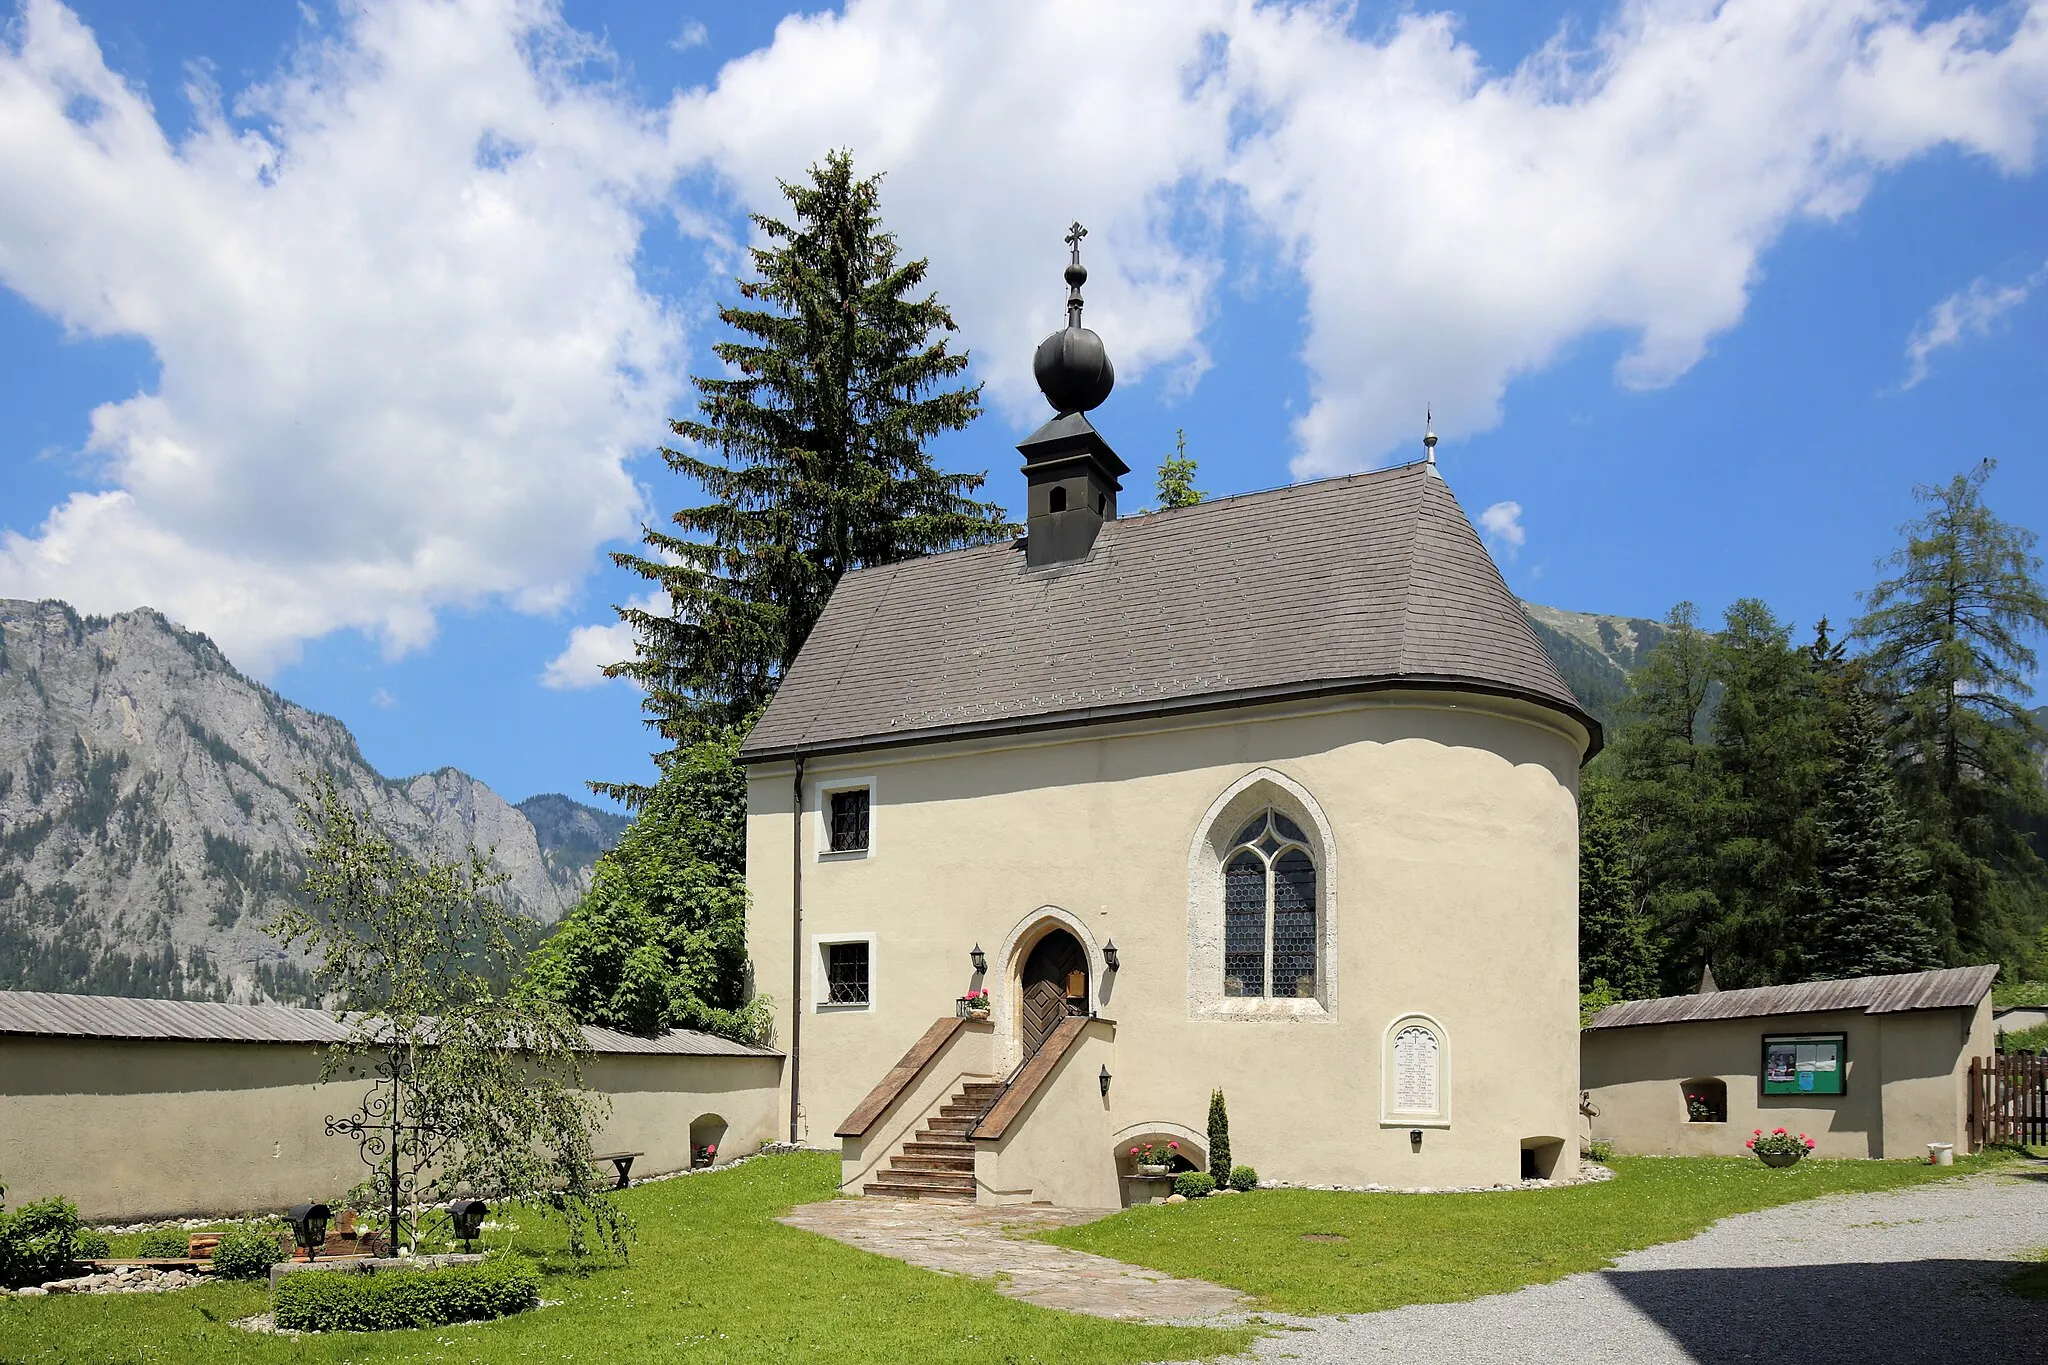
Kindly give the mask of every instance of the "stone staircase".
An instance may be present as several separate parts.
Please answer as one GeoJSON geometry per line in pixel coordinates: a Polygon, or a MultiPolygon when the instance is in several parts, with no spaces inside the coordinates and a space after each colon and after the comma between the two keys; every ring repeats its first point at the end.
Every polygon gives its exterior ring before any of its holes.
{"type": "Polygon", "coordinates": [[[1004,1088],[1000,1081],[967,1082],[876,1173],[879,1178],[862,1184],[865,1197],[971,1203],[975,1200],[975,1151],[966,1134],[1004,1088]]]}

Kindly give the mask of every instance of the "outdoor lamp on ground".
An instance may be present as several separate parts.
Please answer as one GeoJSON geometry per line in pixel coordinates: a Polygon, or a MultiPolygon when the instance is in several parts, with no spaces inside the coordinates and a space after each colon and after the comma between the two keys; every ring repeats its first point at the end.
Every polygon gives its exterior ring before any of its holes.
{"type": "Polygon", "coordinates": [[[456,1200],[450,1207],[449,1211],[456,1235],[463,1241],[465,1252],[470,1251],[470,1245],[479,1234],[481,1226],[489,1211],[488,1205],[483,1201],[476,1199],[456,1200]]]}
{"type": "Polygon", "coordinates": [[[985,973],[987,964],[986,954],[977,942],[971,951],[970,956],[974,971],[978,973],[985,973]]]}
{"type": "Polygon", "coordinates": [[[1114,973],[1118,971],[1120,967],[1119,951],[1112,938],[1103,949],[1103,955],[1106,967],[1109,972],[1114,973]]]}
{"type": "Polygon", "coordinates": [[[319,1248],[324,1244],[327,1227],[332,1213],[328,1205],[317,1203],[301,1203],[291,1207],[286,1216],[293,1230],[295,1244],[304,1249],[308,1260],[316,1259],[319,1248]]]}
{"type": "Polygon", "coordinates": [[[1105,1063],[1101,1068],[1099,1075],[1099,1083],[1102,1096],[1106,1098],[1110,1087],[1112,1076],[1105,1063]]]}

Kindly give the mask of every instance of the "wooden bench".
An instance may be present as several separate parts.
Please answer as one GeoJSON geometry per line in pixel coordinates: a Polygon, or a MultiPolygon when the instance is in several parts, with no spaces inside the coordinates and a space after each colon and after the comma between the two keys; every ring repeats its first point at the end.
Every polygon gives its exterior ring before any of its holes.
{"type": "Polygon", "coordinates": [[[593,1154],[592,1160],[594,1164],[610,1162],[617,1170],[617,1180],[616,1189],[625,1189],[629,1187],[630,1170],[635,1159],[644,1154],[640,1152],[617,1152],[613,1153],[593,1154]]]}

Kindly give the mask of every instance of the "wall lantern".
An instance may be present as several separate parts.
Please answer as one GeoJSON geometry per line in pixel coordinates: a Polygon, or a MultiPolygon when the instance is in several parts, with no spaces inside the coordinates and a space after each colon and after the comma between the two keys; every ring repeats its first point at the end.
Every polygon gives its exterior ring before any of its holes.
{"type": "Polygon", "coordinates": [[[1409,1139],[1412,1145],[1419,1148],[1422,1143],[1423,1137],[1423,1130],[1419,1129],[1412,1129],[1409,1133],[1409,1139]]]}
{"type": "Polygon", "coordinates": [[[970,956],[974,971],[978,973],[986,973],[987,959],[984,951],[977,942],[971,951],[970,956]]]}
{"type": "Polygon", "coordinates": [[[286,1216],[293,1230],[295,1244],[305,1251],[307,1260],[314,1260],[324,1242],[331,1213],[329,1206],[317,1203],[301,1203],[291,1207],[286,1216]]]}
{"type": "Polygon", "coordinates": [[[1102,950],[1107,970],[1113,974],[1120,969],[1120,954],[1112,938],[1102,950]]]}
{"type": "Polygon", "coordinates": [[[1112,1077],[1105,1063],[1100,1070],[1099,1083],[1102,1096],[1106,1098],[1109,1091],[1112,1077]]]}
{"type": "Polygon", "coordinates": [[[483,1201],[475,1199],[456,1200],[448,1209],[457,1236],[463,1241],[465,1252],[470,1251],[470,1245],[478,1236],[483,1222],[489,1211],[488,1205],[483,1201]]]}

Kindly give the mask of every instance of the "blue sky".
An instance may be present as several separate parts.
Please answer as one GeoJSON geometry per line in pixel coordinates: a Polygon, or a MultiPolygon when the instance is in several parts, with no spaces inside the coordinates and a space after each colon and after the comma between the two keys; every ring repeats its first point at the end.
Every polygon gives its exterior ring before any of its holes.
{"type": "Polygon", "coordinates": [[[387,774],[456,764],[513,798],[649,771],[634,691],[592,681],[588,663],[619,647],[607,606],[640,590],[603,557],[691,494],[651,454],[708,356],[753,210],[833,145],[886,173],[884,215],[960,316],[990,410],[937,452],[1015,508],[1023,491],[1013,447],[1043,411],[1028,382],[1029,349],[1059,316],[1065,221],[1089,222],[1090,312],[1123,376],[1097,423],[1144,479],[1184,427],[1205,489],[1229,493],[1410,458],[1433,403],[1446,474],[1519,594],[1565,608],[1656,616],[1684,597],[1711,614],[1747,594],[1802,622],[1849,618],[1922,483],[1997,457],[1990,499],[2007,518],[2048,530],[2048,176],[2048,7],[1825,3],[1288,7],[1223,1],[994,7],[868,0],[836,10],[509,0],[355,4],[36,2],[19,7],[0,45],[0,595],[61,596],[100,613],[149,603],[208,632],[288,697],[344,718],[387,774]]]}

